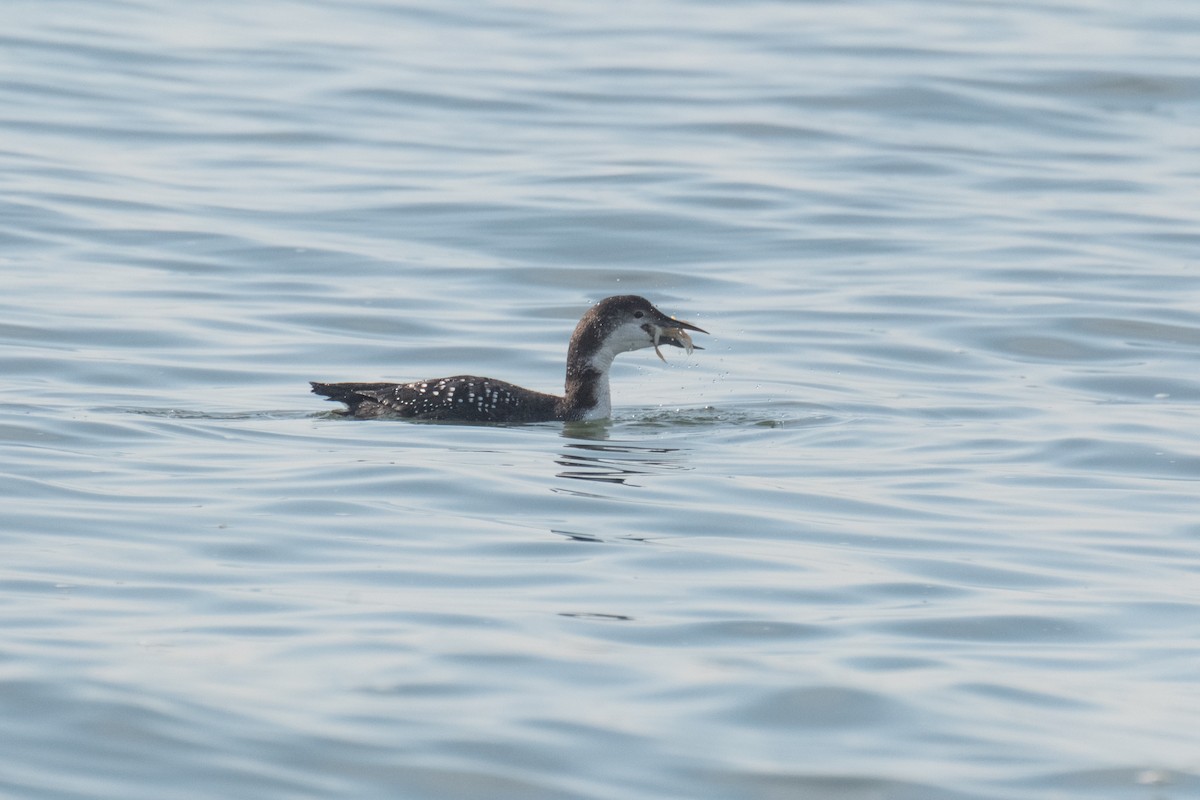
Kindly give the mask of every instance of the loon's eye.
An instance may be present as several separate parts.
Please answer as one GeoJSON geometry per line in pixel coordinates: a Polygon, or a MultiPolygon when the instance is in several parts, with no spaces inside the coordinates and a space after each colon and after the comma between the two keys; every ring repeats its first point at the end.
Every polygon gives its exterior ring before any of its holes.
{"type": "Polygon", "coordinates": [[[640,319],[644,317],[644,312],[640,311],[635,311],[633,316],[637,319],[640,319]]]}

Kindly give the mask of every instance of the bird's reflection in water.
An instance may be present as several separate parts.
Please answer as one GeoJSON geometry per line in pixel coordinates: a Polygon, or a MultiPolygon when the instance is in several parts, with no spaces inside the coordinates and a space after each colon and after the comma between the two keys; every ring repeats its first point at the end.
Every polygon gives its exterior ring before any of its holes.
{"type": "Polygon", "coordinates": [[[560,612],[558,616],[580,619],[603,621],[634,621],[635,618],[630,616],[617,614],[586,612],[560,612]]]}
{"type": "Polygon", "coordinates": [[[648,543],[654,541],[656,537],[633,535],[635,534],[623,534],[607,538],[601,535],[579,531],[551,528],[549,532],[564,537],[573,542],[578,542],[598,544],[617,540],[631,542],[648,543]]]}
{"type": "Polygon", "coordinates": [[[597,535],[576,531],[572,531],[552,528],[551,533],[557,534],[563,536],[572,541],[590,543],[601,543],[605,540],[597,535]]]}
{"type": "Polygon", "coordinates": [[[606,483],[636,485],[631,479],[644,475],[660,474],[690,469],[685,462],[688,450],[681,448],[652,447],[617,443],[576,443],[568,443],[556,459],[556,463],[565,469],[557,473],[558,477],[606,483]]]}

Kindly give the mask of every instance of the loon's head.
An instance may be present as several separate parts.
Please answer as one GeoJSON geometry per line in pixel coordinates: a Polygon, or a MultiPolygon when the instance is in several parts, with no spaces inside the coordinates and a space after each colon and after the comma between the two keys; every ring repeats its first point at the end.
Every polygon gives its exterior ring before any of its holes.
{"type": "Polygon", "coordinates": [[[597,356],[609,362],[616,354],[653,347],[660,358],[664,360],[658,345],[667,344],[686,349],[689,353],[694,349],[704,349],[693,344],[687,331],[708,332],[692,324],[666,316],[646,299],[635,295],[610,296],[596,304],[582,318],[573,336],[572,347],[580,357],[590,360],[597,356]]]}

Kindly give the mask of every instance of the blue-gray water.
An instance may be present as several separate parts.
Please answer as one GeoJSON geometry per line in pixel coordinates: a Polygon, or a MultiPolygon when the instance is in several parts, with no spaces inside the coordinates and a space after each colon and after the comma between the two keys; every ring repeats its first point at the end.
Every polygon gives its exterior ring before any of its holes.
{"type": "Polygon", "coordinates": [[[1182,799],[1200,795],[1200,12],[1182,2],[479,3],[20,1],[6,5],[0,68],[0,795],[23,798],[547,798],[1182,799]],[[632,291],[711,331],[699,353],[629,353],[617,361],[610,425],[482,427],[337,420],[306,381],[412,379],[475,371],[547,391],[560,387],[567,334],[592,301],[632,291]]]}

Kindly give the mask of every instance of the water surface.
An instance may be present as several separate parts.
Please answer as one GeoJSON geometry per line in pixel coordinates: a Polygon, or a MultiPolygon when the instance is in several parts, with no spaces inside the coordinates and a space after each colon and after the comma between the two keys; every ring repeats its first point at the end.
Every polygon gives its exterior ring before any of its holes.
{"type": "Polygon", "coordinates": [[[17,4],[0,41],[0,283],[0,542],[0,790],[17,798],[666,798],[1187,798],[1200,794],[1200,500],[1200,281],[1196,276],[1200,18],[1176,3],[779,3],[507,4],[63,2],[17,4]],[[614,367],[614,419],[592,425],[460,426],[339,420],[306,381],[417,379],[475,371],[546,391],[561,386],[567,334],[592,301],[633,291],[712,332],[695,355],[628,353],[614,367]]]}

